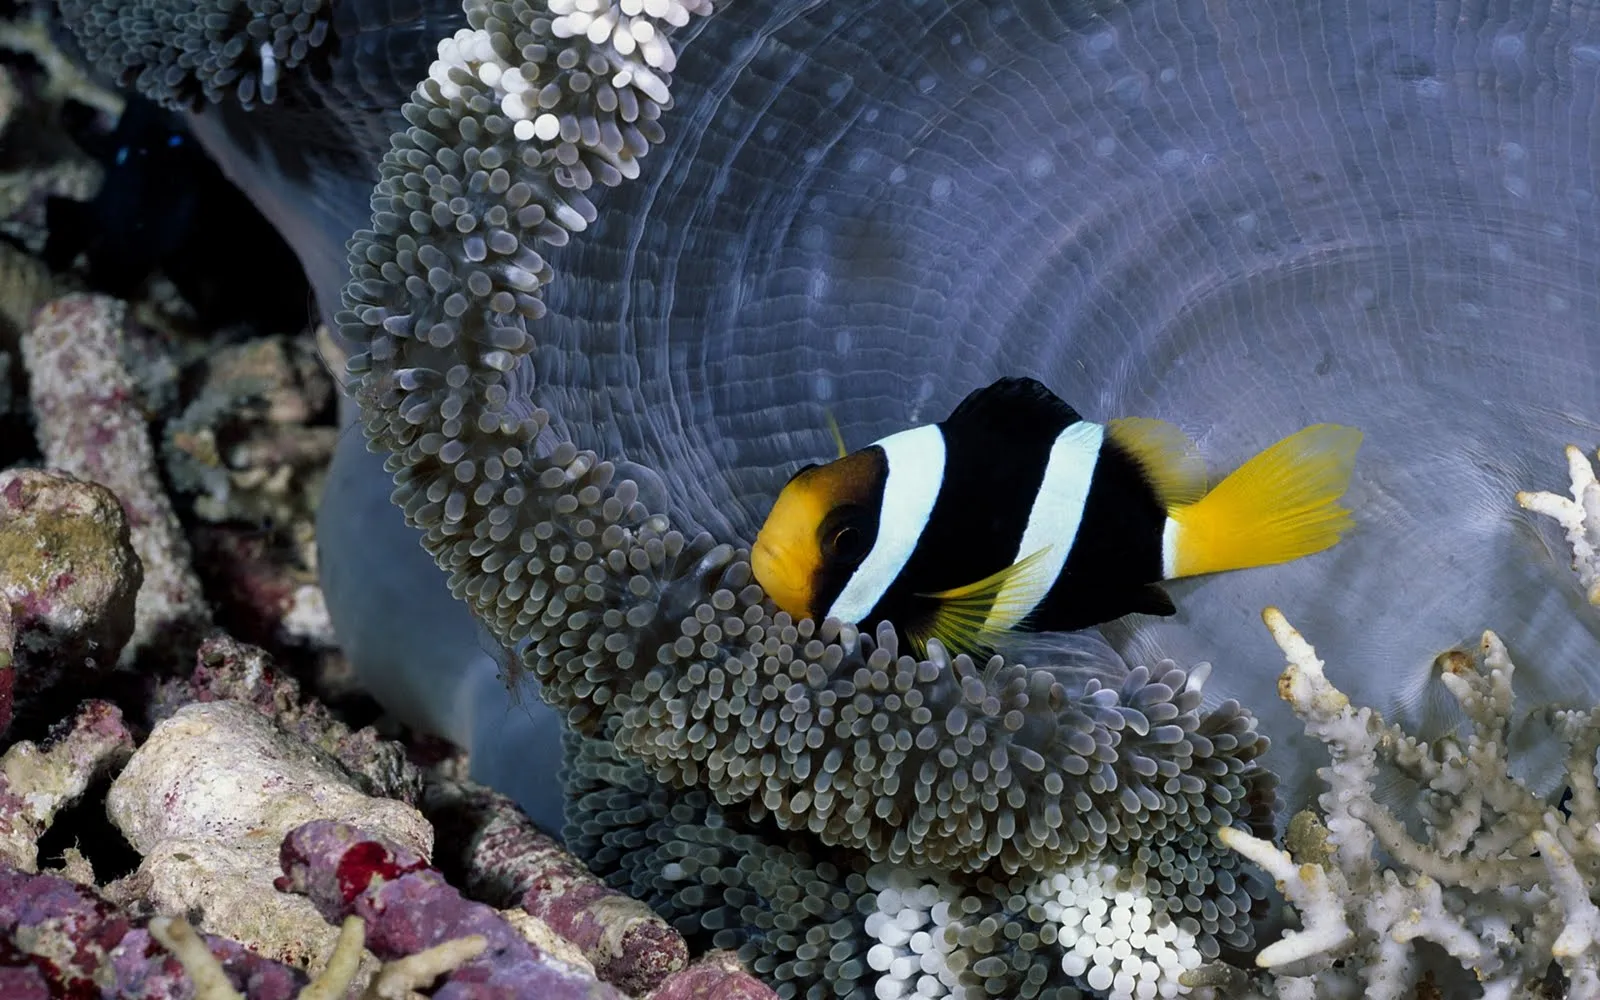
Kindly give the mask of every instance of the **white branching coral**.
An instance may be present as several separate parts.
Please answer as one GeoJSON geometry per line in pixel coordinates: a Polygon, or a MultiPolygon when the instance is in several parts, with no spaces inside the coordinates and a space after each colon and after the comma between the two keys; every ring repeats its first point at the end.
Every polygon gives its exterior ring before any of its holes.
{"type": "Polygon", "coordinates": [[[1573,568],[1585,590],[1589,604],[1600,606],[1600,486],[1591,463],[1578,447],[1570,445],[1566,448],[1571,484],[1572,500],[1547,492],[1518,492],[1516,499],[1523,508],[1553,518],[1564,528],[1573,551],[1573,568]]]}
{"type": "Polygon", "coordinates": [[[1270,973],[1277,996],[1362,995],[1379,1000],[1414,997],[1425,967],[1416,943],[1429,940],[1475,978],[1486,998],[1544,997],[1541,984],[1553,962],[1566,975],[1568,1000],[1600,997],[1600,913],[1593,898],[1600,865],[1595,750],[1600,741],[1600,712],[1554,711],[1553,732],[1568,747],[1566,783],[1572,797],[1567,810],[1544,801],[1510,773],[1506,733],[1513,716],[1513,663],[1495,633],[1484,632],[1479,655],[1445,658],[1443,682],[1466,716],[1465,731],[1429,744],[1413,739],[1370,708],[1357,708],[1329,681],[1313,648],[1274,607],[1263,618],[1289,662],[1278,688],[1310,734],[1327,745],[1332,763],[1318,772],[1328,788],[1318,799],[1321,818],[1303,812],[1291,827],[1287,851],[1234,828],[1220,831],[1223,842],[1269,871],[1304,925],[1261,951],[1256,964],[1270,973]],[[1377,801],[1375,790],[1394,774],[1421,787],[1413,815],[1398,815],[1377,801]]]}

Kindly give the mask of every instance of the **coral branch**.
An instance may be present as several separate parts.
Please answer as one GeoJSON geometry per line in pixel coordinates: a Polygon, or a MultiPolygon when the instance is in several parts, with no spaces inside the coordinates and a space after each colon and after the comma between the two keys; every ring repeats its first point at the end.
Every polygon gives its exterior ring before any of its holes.
{"type": "Polygon", "coordinates": [[[420,990],[444,975],[479,957],[487,949],[487,940],[481,935],[471,935],[466,937],[449,940],[412,955],[406,956],[387,964],[374,979],[366,995],[376,1000],[407,1000],[420,990]]]}
{"type": "Polygon", "coordinates": [[[220,963],[190,924],[182,918],[157,917],[151,920],[148,928],[151,935],[172,953],[183,965],[193,984],[198,1000],[244,1000],[244,996],[233,989],[220,963]]]}
{"type": "Polygon", "coordinates": [[[1275,879],[1278,888],[1302,915],[1304,926],[1300,931],[1289,931],[1278,941],[1261,950],[1255,964],[1264,968],[1285,968],[1305,965],[1314,959],[1340,956],[1355,937],[1345,918],[1340,899],[1349,892],[1338,869],[1330,871],[1314,863],[1296,864],[1289,853],[1236,828],[1223,828],[1218,834],[1225,846],[1237,851],[1266,870],[1275,879]]]}
{"type": "Polygon", "coordinates": [[[1579,872],[1572,856],[1559,842],[1557,837],[1545,831],[1536,831],[1533,836],[1565,920],[1565,925],[1550,950],[1569,980],[1568,1000],[1593,1000],[1600,995],[1600,912],[1591,896],[1594,891],[1592,874],[1588,880],[1579,872]]]}
{"type": "Polygon", "coordinates": [[[1520,491],[1516,495],[1516,500],[1523,508],[1556,520],[1566,532],[1567,539],[1573,551],[1573,567],[1590,603],[1600,607],[1600,483],[1596,479],[1594,468],[1579,448],[1570,444],[1565,450],[1568,461],[1572,500],[1547,492],[1520,491]]]}
{"type": "MultiPolygon", "coordinates": [[[[297,1000],[338,1000],[345,995],[357,978],[364,949],[365,924],[359,917],[349,916],[343,923],[334,949],[322,971],[299,995],[297,1000]]],[[[388,969],[383,969],[373,980],[375,984],[388,969]]]]}
{"type": "Polygon", "coordinates": [[[1465,714],[1466,737],[1445,736],[1429,747],[1412,740],[1370,708],[1357,708],[1329,681],[1313,649],[1273,607],[1262,615],[1288,661],[1278,688],[1311,735],[1327,745],[1332,763],[1318,772],[1328,788],[1317,800],[1326,819],[1325,838],[1314,824],[1292,824],[1288,852],[1229,828],[1219,832],[1223,843],[1260,864],[1276,878],[1304,924],[1261,952],[1257,964],[1271,971],[1278,996],[1323,996],[1355,991],[1379,1000],[1413,997],[1423,965],[1415,943],[1430,940],[1480,981],[1484,997],[1518,997],[1556,961],[1568,978],[1568,997],[1600,997],[1600,911],[1592,895],[1600,874],[1600,842],[1591,820],[1599,797],[1594,766],[1596,739],[1591,713],[1557,712],[1556,736],[1566,744],[1567,780],[1576,807],[1570,816],[1537,796],[1511,774],[1506,734],[1515,710],[1512,684],[1516,669],[1499,637],[1486,631],[1478,655],[1442,659],[1444,685],[1465,714]],[[1425,784],[1415,815],[1391,811],[1376,799],[1385,767],[1425,784]],[[1380,868],[1380,846],[1389,864],[1380,868]]]}

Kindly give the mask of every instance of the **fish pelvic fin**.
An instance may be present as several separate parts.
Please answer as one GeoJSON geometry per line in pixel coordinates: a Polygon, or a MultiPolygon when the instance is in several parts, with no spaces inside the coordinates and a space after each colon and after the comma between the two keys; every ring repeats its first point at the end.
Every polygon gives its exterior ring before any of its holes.
{"type": "Polygon", "coordinates": [[[928,639],[937,639],[952,656],[962,653],[977,655],[993,651],[1009,632],[1020,627],[1054,581],[1045,578],[1046,568],[1044,557],[1051,549],[1046,546],[984,578],[955,588],[916,596],[934,601],[936,605],[926,625],[909,631],[920,653],[925,653],[928,639]]]}
{"type": "Polygon", "coordinates": [[[1154,418],[1127,417],[1110,420],[1106,423],[1108,437],[1127,451],[1139,466],[1164,507],[1169,509],[1198,502],[1206,493],[1208,484],[1205,464],[1196,445],[1175,425],[1154,418]]]}
{"type": "Polygon", "coordinates": [[[1256,455],[1195,503],[1170,509],[1163,544],[1164,571],[1168,579],[1286,562],[1331,548],[1354,523],[1350,511],[1336,502],[1347,490],[1362,435],[1358,429],[1333,424],[1317,424],[1296,432],[1256,455]]]}

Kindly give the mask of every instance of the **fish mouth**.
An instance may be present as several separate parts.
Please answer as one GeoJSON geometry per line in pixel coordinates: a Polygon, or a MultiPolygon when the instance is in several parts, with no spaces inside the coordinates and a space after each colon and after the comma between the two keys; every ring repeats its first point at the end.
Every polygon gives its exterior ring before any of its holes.
{"type": "Polygon", "coordinates": [[[779,608],[794,617],[805,617],[809,615],[808,600],[804,583],[792,569],[792,560],[785,558],[785,554],[766,540],[758,537],[751,550],[751,568],[756,581],[779,608]]]}

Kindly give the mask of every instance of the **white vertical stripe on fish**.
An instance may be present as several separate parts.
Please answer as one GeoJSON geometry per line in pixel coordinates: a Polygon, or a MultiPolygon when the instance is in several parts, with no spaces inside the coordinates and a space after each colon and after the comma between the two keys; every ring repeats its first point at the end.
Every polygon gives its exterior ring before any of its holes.
{"type": "Polygon", "coordinates": [[[916,547],[939,495],[945,468],[946,448],[942,430],[932,423],[895,434],[874,442],[886,452],[886,473],[876,541],[828,611],[828,616],[851,623],[863,620],[897,578],[916,547]]]}
{"type": "Polygon", "coordinates": [[[1176,575],[1178,536],[1180,528],[1179,523],[1169,516],[1164,523],[1162,546],[1162,565],[1163,579],[1174,579],[1176,575]]]}
{"type": "Polygon", "coordinates": [[[1079,530],[1105,432],[1104,425],[1079,420],[1062,431],[1052,445],[1043,478],[1031,506],[1028,521],[1013,562],[1019,561],[1048,546],[1048,550],[1032,570],[1008,577],[984,623],[987,629],[1010,629],[1041,600],[1055,582],[1065,564],[1079,530]]]}

